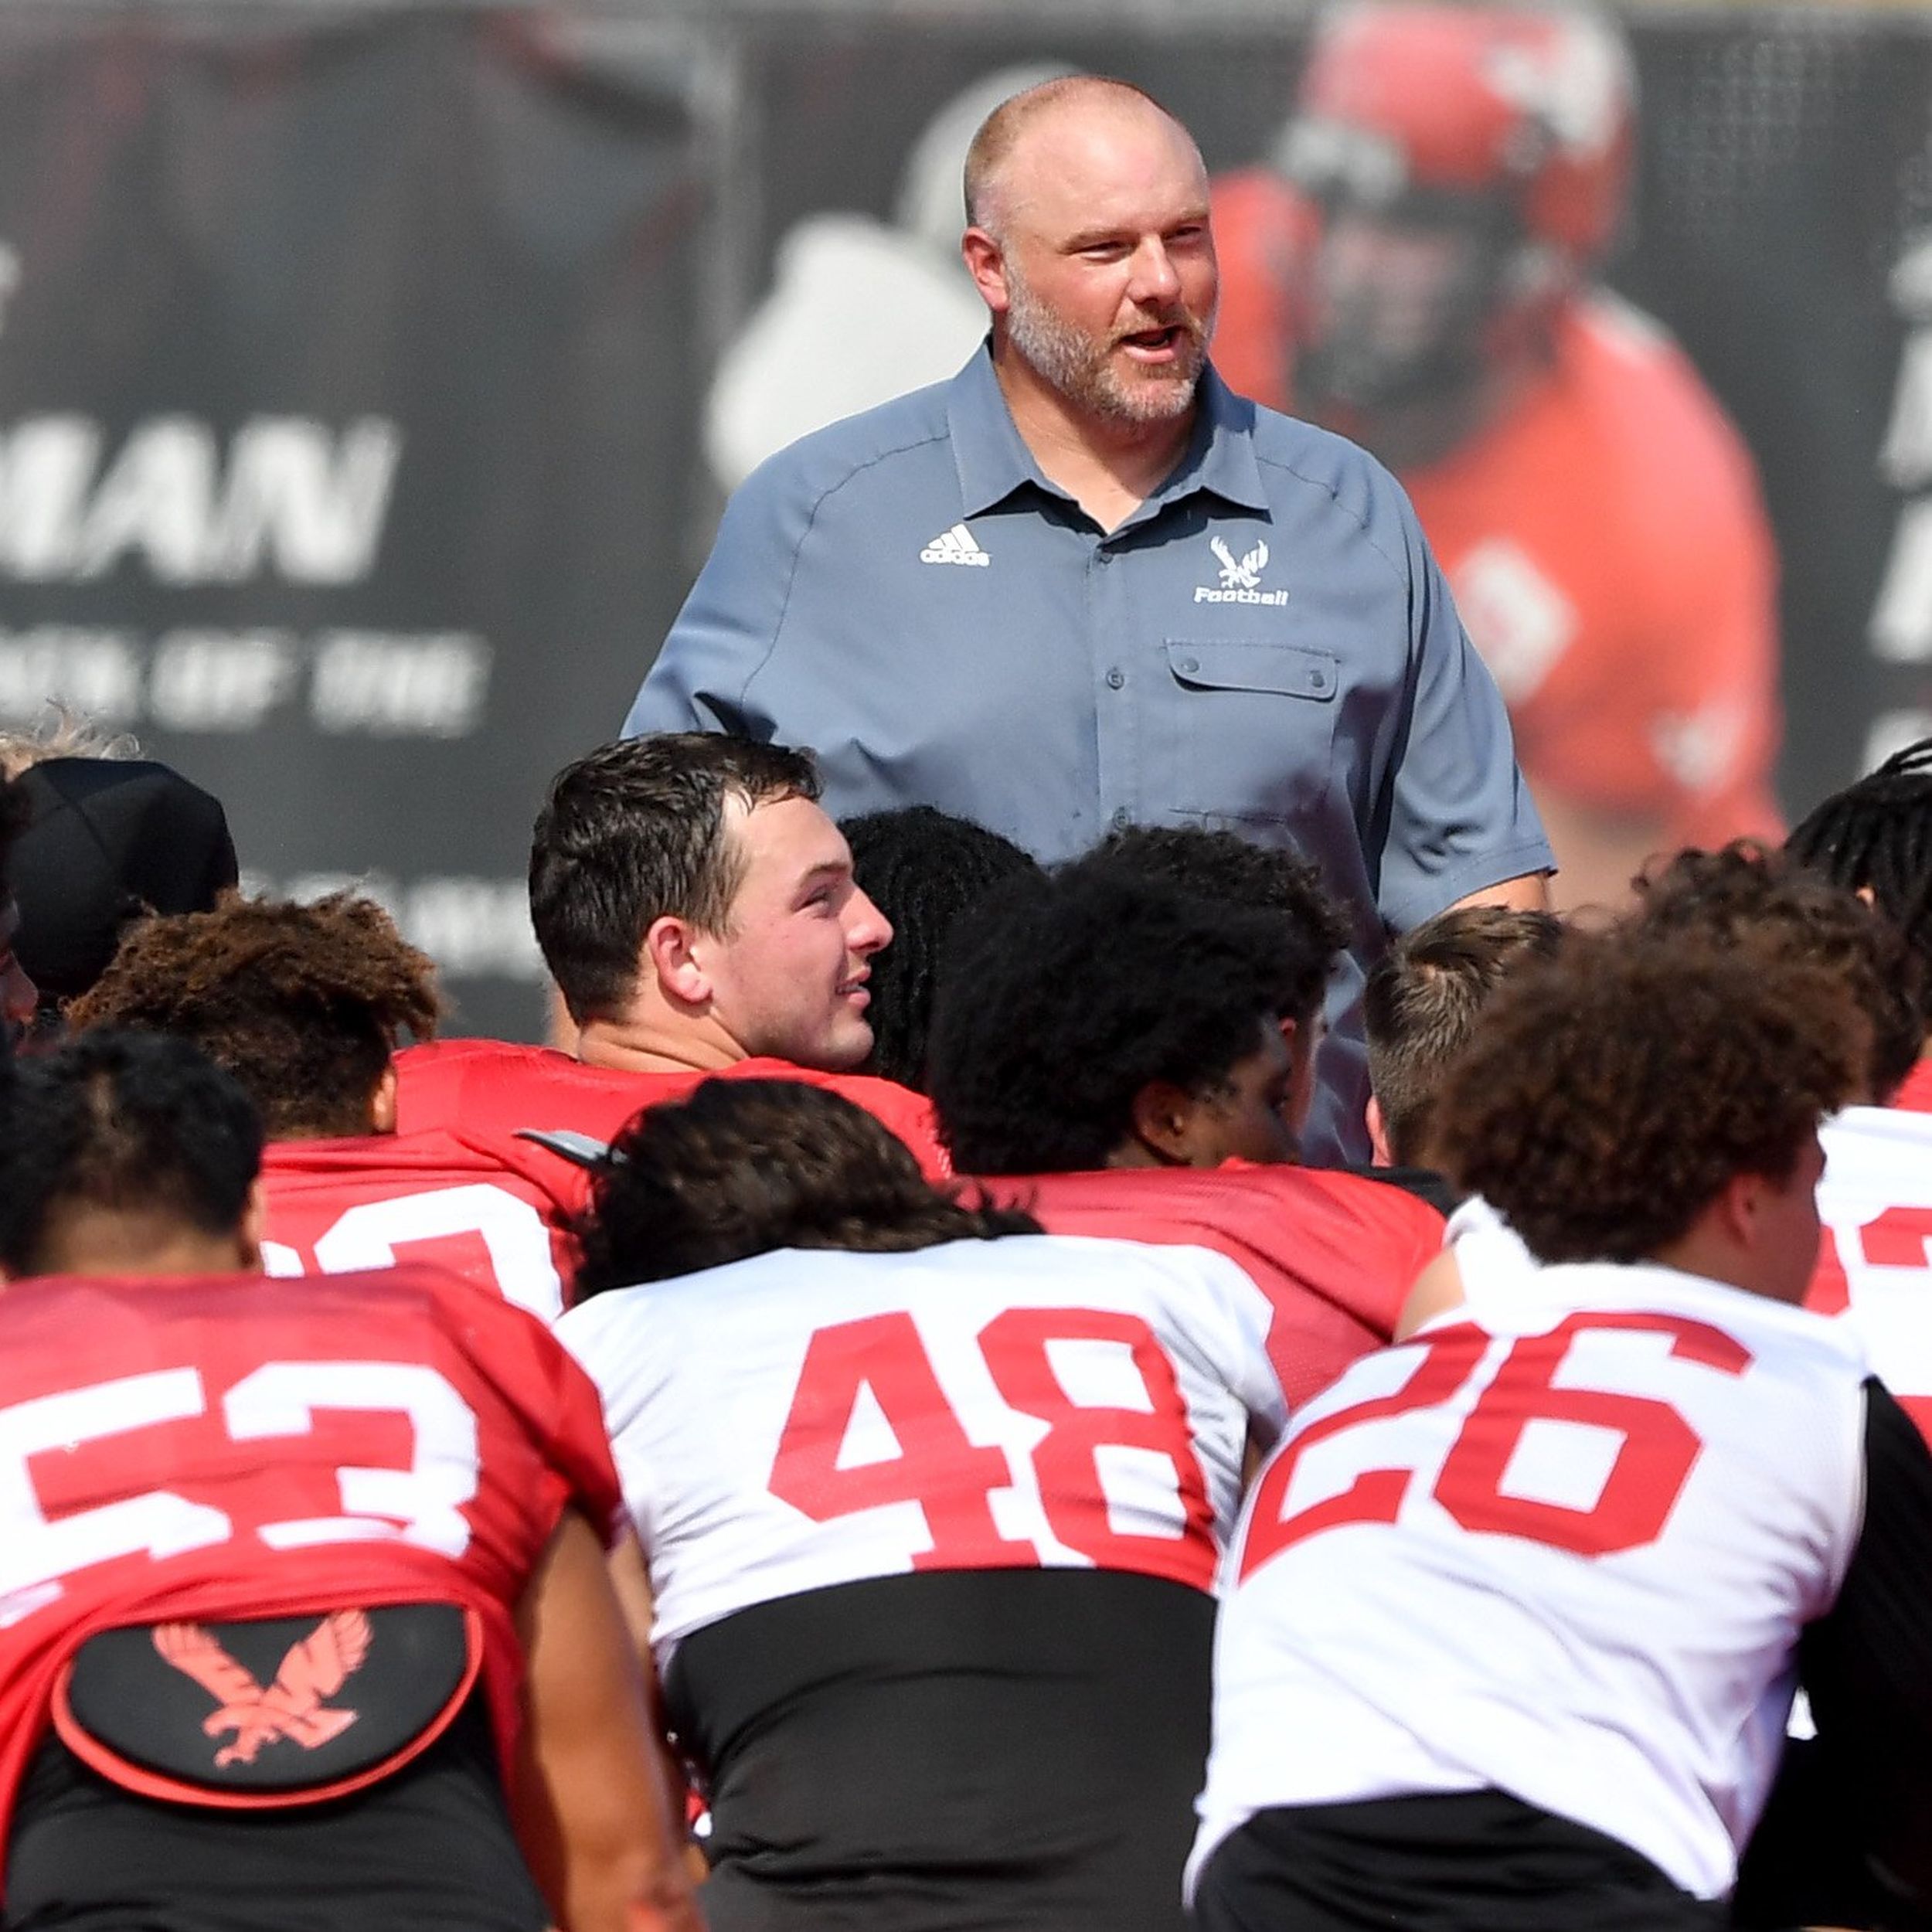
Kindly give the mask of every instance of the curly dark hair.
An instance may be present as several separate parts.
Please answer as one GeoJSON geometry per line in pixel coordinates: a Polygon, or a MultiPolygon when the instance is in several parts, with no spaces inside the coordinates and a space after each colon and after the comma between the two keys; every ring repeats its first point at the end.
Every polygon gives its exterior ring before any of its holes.
{"type": "Polygon", "coordinates": [[[675,914],[713,934],[728,932],[730,907],[743,878],[743,859],[726,835],[725,801],[733,796],[751,806],[796,796],[815,801],[821,787],[810,753],[710,733],[658,733],[604,744],[566,767],[554,779],[534,826],[529,875],[532,918],[539,946],[572,1019],[579,1024],[619,1016],[634,993],[643,941],[655,920],[675,914]]]}
{"type": "Polygon", "coordinates": [[[1570,934],[1557,958],[1524,971],[1497,995],[1471,1045],[1454,1065],[1437,1104],[1443,1138],[1458,1184],[1489,1199],[1542,1262],[1644,1260],[1682,1236],[1732,1178],[1742,1173],[1787,1179],[1821,1120],[1858,1092],[1866,1078],[1866,1030],[1856,1005],[1829,968],[1747,942],[1719,950],[1705,942],[1626,928],[1604,935],[1570,934]]]}
{"type": "Polygon", "coordinates": [[[1222,1087],[1236,1063],[1257,1051],[1263,1026],[1293,1016],[1306,990],[1291,922],[1283,915],[1218,903],[1113,867],[1073,868],[1044,883],[1008,887],[983,905],[951,949],[934,1021],[930,1084],[944,1137],[962,1172],[998,1175],[1098,1168],[1131,1135],[1134,1097],[1151,1082],[1166,1081],[1193,1095],[1222,1087]]]}
{"type": "Polygon", "coordinates": [[[1039,868],[1029,855],[995,832],[928,806],[868,814],[841,823],[852,855],[855,881],[893,928],[893,941],[870,961],[869,1019],[874,1041],[867,1070],[925,1092],[931,1014],[946,946],[957,922],[997,885],[1015,876],[1039,876],[1039,868]]]}
{"type": "Polygon", "coordinates": [[[1898,928],[1855,896],[1811,869],[1794,856],[1741,839],[1716,851],[1685,849],[1638,879],[1634,925],[1656,934],[1683,936],[1721,947],[1744,944],[1836,974],[1866,1019],[1870,1031],[1869,1070],[1862,1099],[1883,1102],[1917,1064],[1926,1037],[1920,1016],[1923,968],[1898,928]]]}
{"type": "Polygon", "coordinates": [[[1392,1156],[1399,1165],[1417,1164],[1433,1156],[1431,1120],[1436,1095],[1449,1066],[1469,1041],[1488,1002],[1509,977],[1534,961],[1554,957],[1568,930],[1555,915],[1538,910],[1477,906],[1451,909],[1400,936],[1371,971],[1365,988],[1363,1010],[1370,1079],[1392,1156]]]}
{"type": "Polygon", "coordinates": [[[1320,1009],[1338,957],[1349,940],[1347,914],[1325,889],[1318,867],[1293,850],[1260,845],[1229,829],[1196,827],[1132,826],[1111,832],[1099,845],[1061,870],[1068,872],[1116,868],[1132,876],[1165,882],[1188,893],[1225,904],[1280,913],[1291,923],[1297,988],[1282,1015],[1306,1024],[1320,1009]]]}
{"type": "Polygon", "coordinates": [[[1038,1223],[1018,1210],[962,1205],[927,1182],[908,1148],[871,1114],[835,1092],[797,1081],[746,1079],[705,1080],[685,1100],[648,1107],[626,1126],[594,1174],[590,1205],[576,1228],[583,1258],[574,1281],[573,1301],[622,1286],[679,1276],[779,1249],[830,1249],[860,1252],[906,1252],[957,1240],[1041,1232],[1038,1223]]]}
{"type": "Polygon", "coordinates": [[[1921,965],[1919,1020],[1923,1033],[1932,1036],[1932,738],[1921,739],[1893,755],[1868,776],[1821,801],[1791,834],[1784,849],[1846,890],[1869,894],[1875,907],[1902,931],[1921,965]]]}
{"type": "Polygon", "coordinates": [[[369,1102],[403,1031],[420,1040],[434,1037],[439,1013],[434,961],[403,940],[387,911],[372,900],[342,892],[311,903],[226,895],[212,912],[151,917],[131,929],[102,978],[66,1009],[70,1025],[78,1032],[109,1027],[165,1032],[190,1039],[243,1085],[275,1138],[363,1134],[369,1131],[369,1102]]]}
{"type": "Polygon", "coordinates": [[[260,1120],[242,1087],[189,1042],[150,1032],[92,1032],[42,1057],[21,1060],[0,1090],[0,1268],[15,1278],[47,1271],[49,1243],[67,1216],[91,1213],[150,1215],[219,1236],[238,1229],[260,1167],[264,1139],[260,1120]]]}

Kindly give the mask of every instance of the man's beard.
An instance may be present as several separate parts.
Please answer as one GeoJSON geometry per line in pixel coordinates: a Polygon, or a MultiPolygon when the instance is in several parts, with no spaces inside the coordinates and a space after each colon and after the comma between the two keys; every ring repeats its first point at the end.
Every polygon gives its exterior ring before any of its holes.
{"type": "Polygon", "coordinates": [[[1172,421],[1190,410],[1206,358],[1213,317],[1199,318],[1180,303],[1102,340],[1081,331],[1037,298],[1009,261],[1006,276],[1009,304],[1005,318],[1005,333],[1015,351],[1047,385],[1086,413],[1125,426],[1172,421]],[[1125,372],[1114,361],[1112,352],[1124,336],[1170,326],[1180,331],[1178,360],[1165,368],[1134,366],[1125,372]]]}

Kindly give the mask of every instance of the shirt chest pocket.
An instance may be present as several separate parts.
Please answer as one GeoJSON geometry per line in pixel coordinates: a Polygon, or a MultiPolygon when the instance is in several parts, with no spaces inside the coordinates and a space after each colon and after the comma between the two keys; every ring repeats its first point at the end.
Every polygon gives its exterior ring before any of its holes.
{"type": "Polygon", "coordinates": [[[1328,792],[1341,668],[1335,652],[1299,644],[1169,638],[1164,645],[1172,706],[1170,798],[1173,810],[1223,820],[1282,823],[1306,815],[1328,792]]]}

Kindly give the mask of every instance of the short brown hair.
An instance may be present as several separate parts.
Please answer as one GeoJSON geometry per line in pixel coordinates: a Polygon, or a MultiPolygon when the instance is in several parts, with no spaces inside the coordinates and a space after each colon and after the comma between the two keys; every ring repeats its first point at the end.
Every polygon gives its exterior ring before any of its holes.
{"type": "Polygon", "coordinates": [[[661,917],[679,916],[709,933],[727,933],[730,907],[742,879],[743,861],[726,837],[725,801],[733,797],[750,808],[794,796],[816,801],[821,784],[810,753],[717,734],[662,733],[606,744],[565,767],[554,780],[535,825],[529,866],[530,907],[537,941],[572,1019],[580,1025],[621,1015],[635,990],[640,952],[651,924],[661,917]]]}
{"type": "Polygon", "coordinates": [[[1437,1152],[1430,1142],[1437,1095],[1452,1064],[1474,1036],[1482,1011],[1505,981],[1531,961],[1555,957],[1567,930],[1555,915],[1538,910],[1481,906],[1451,909],[1397,938],[1369,974],[1363,995],[1369,1077],[1393,1158],[1400,1165],[1422,1165],[1437,1152]]]}
{"type": "Polygon", "coordinates": [[[1041,1232],[1038,1223],[1017,1210],[964,1206],[925,1180],[909,1149],[873,1116],[835,1091],[784,1080],[713,1079],[701,1083],[685,1100],[647,1108],[619,1135],[594,1184],[591,1206],[577,1230],[583,1256],[573,1291],[576,1301],[611,1288],[682,1275],[782,1248],[902,1253],[954,1240],[1041,1232]]]}
{"type": "Polygon", "coordinates": [[[131,928],[100,978],[65,1009],[74,1029],[124,1029],[167,1033],[189,1039],[241,1083],[273,1137],[358,1135],[369,1131],[369,1103],[403,1030],[421,1040],[434,1036],[439,1014],[434,961],[404,940],[388,913],[373,900],[343,892],[311,903],[226,895],[210,912],[151,917],[131,928]]]}
{"type": "Polygon", "coordinates": [[[1797,962],[1812,964],[1838,975],[1869,1025],[1871,1051],[1862,1099],[1887,1100],[1916,1066],[1925,1043],[1920,1012],[1921,964],[1896,927],[1857,896],[1787,853],[1767,849],[1752,840],[1738,840],[1716,851],[1686,849],[1638,878],[1635,923],[1653,933],[1689,936],[1722,947],[1747,944],[1797,962]]]}
{"type": "Polygon", "coordinates": [[[1624,930],[1600,936],[1571,933],[1557,959],[1521,975],[1498,995],[1445,1085],[1438,1107],[1454,1179],[1498,1208],[1541,1262],[1643,1260],[1681,1236],[1735,1175],[1788,1176],[1821,1118],[1855,1093],[1865,1077],[1866,1030],[1853,1001],[1830,971],[1747,944],[1720,951],[1704,942],[1624,930]]]}

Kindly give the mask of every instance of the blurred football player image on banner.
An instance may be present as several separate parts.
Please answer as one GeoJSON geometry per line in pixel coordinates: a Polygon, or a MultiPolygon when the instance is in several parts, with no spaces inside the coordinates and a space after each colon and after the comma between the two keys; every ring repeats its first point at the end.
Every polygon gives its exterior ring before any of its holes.
{"type": "Polygon", "coordinates": [[[913,389],[951,378],[987,332],[987,312],[960,260],[959,239],[965,219],[961,184],[968,146],[987,114],[1012,95],[1074,70],[1053,62],[1005,67],[984,76],[944,104],[905,157],[890,223],[850,210],[823,211],[801,221],[785,233],[775,252],[772,287],[722,355],[706,404],[703,432],[706,458],[719,485],[730,492],[766,458],[810,432],[913,389]]]}
{"type": "Polygon", "coordinates": [[[1219,177],[1213,203],[1223,289],[1215,360],[1234,389],[1349,435],[1396,471],[1448,575],[1461,615],[1509,703],[1519,756],[1562,868],[1556,887],[1561,905],[1618,902],[1651,853],[1782,831],[1768,781],[1779,736],[1775,550],[1748,451],[1689,359],[1660,326],[1591,279],[1624,219],[1635,148],[1636,94],[1628,51],[1611,25],[1579,10],[1369,2],[1323,15],[1270,164],[1219,177]]]}

